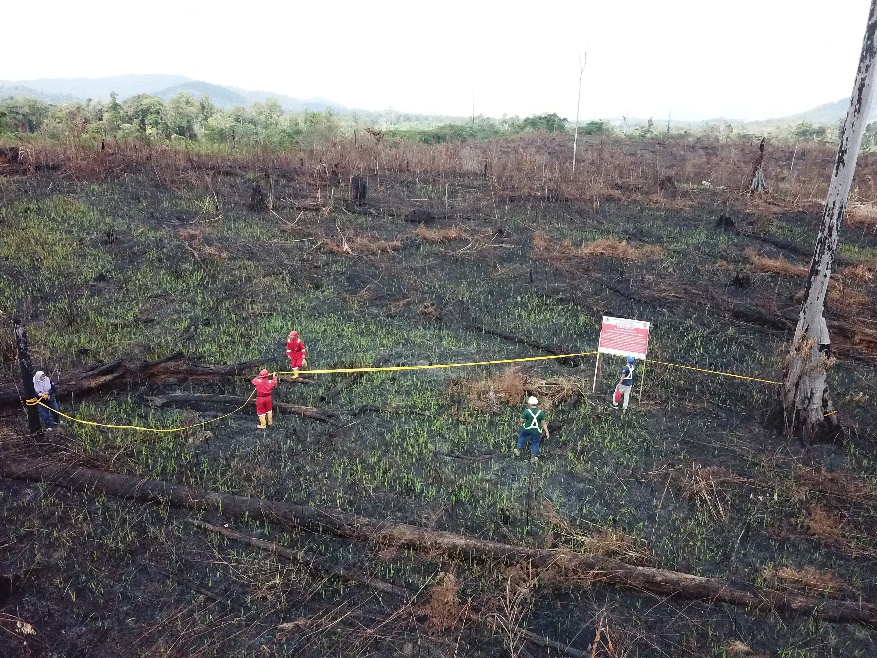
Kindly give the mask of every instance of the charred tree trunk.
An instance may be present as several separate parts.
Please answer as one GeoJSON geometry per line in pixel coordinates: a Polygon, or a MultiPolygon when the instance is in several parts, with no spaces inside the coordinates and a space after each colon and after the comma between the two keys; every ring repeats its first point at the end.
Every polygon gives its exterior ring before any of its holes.
{"type": "Polygon", "coordinates": [[[845,210],[863,134],[870,111],[875,73],[874,61],[877,54],[877,0],[872,0],[856,78],[847,115],[839,137],[840,142],[824,208],[821,226],[812,260],[799,319],[784,373],[783,406],[786,432],[790,435],[800,430],[803,443],[824,435],[837,435],[839,426],[827,388],[826,375],[834,361],[830,354],[830,339],[824,313],[825,302],[838,241],[838,232],[845,210]]]}
{"type": "Polygon", "coordinates": [[[760,152],[753,166],[750,178],[750,183],[749,188],[751,193],[761,193],[765,191],[766,187],[763,169],[763,165],[765,142],[765,138],[762,138],[759,147],[760,152]]]}
{"type": "Polygon", "coordinates": [[[256,212],[263,212],[269,209],[268,203],[264,193],[259,184],[254,184],[252,188],[250,200],[248,206],[249,210],[256,212]]]}
{"type": "MultiPolygon", "coordinates": [[[[240,405],[246,401],[245,397],[236,396],[186,393],[155,396],[149,396],[145,399],[153,407],[160,408],[168,406],[232,405],[240,405]]],[[[293,414],[325,422],[340,415],[339,411],[318,409],[316,408],[285,403],[274,400],[273,405],[274,410],[283,413],[293,414]]],[[[251,400],[251,404],[255,406],[255,400],[251,400]]]]}
{"type": "MultiPolygon", "coordinates": [[[[25,399],[32,399],[36,397],[33,379],[34,373],[29,353],[29,342],[26,329],[23,325],[17,325],[15,331],[17,352],[20,370],[22,388],[25,399]]],[[[42,427],[38,412],[37,406],[33,405],[27,405],[27,412],[29,432],[32,434],[40,432],[42,427]]]]}
{"type": "Polygon", "coordinates": [[[46,482],[80,491],[97,492],[143,501],[211,511],[225,515],[258,517],[291,523],[314,532],[329,533],[375,544],[386,544],[429,552],[480,559],[523,560],[567,583],[574,576],[665,596],[739,605],[756,610],[780,610],[815,616],[826,622],[855,623],[877,628],[877,605],[860,601],[829,600],[751,587],[721,579],[704,577],[649,567],[633,566],[612,558],[576,553],[566,549],[535,549],[465,536],[454,532],[436,531],[402,523],[393,523],[335,510],[326,510],[287,503],[205,491],[170,483],[50,462],[19,458],[0,461],[0,477],[46,482]]]}
{"type": "Polygon", "coordinates": [[[350,199],[358,205],[366,203],[368,190],[368,183],[366,178],[356,175],[351,177],[350,182],[350,199]]]}
{"type": "MultiPolygon", "coordinates": [[[[528,339],[528,338],[483,325],[479,323],[473,323],[468,325],[473,329],[482,333],[488,334],[513,342],[531,347],[548,353],[557,356],[568,354],[576,354],[577,350],[559,345],[549,345],[528,339]]],[[[561,364],[573,367],[577,367],[582,365],[582,359],[577,357],[570,357],[559,360],[561,364]]]]}
{"type": "Polygon", "coordinates": [[[413,592],[378,579],[370,577],[355,569],[340,566],[326,559],[302,550],[296,551],[288,549],[274,542],[267,541],[245,535],[241,533],[201,521],[190,519],[191,523],[197,527],[256,547],[276,555],[317,568],[341,579],[353,582],[361,583],[378,591],[393,594],[407,600],[414,597],[413,592]]]}
{"type": "MultiPolygon", "coordinates": [[[[209,381],[221,378],[243,375],[257,371],[258,361],[244,362],[227,366],[222,365],[218,366],[195,363],[183,356],[181,352],[175,352],[165,358],[155,361],[136,363],[130,363],[119,360],[110,363],[67,372],[56,382],[64,395],[77,397],[105,390],[119,389],[147,381],[154,383],[193,381],[209,381]]],[[[11,384],[0,384],[0,407],[14,404],[18,405],[20,401],[18,390],[11,384]]],[[[313,383],[313,381],[300,376],[294,383],[313,383]]],[[[32,385],[32,371],[28,378],[31,383],[31,398],[33,394],[32,385]]]]}

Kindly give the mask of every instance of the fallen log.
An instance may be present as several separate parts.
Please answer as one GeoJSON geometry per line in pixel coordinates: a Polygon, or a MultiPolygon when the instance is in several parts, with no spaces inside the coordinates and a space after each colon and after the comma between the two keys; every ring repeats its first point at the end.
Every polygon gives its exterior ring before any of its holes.
{"type": "MultiPolygon", "coordinates": [[[[542,636],[522,628],[518,628],[511,632],[520,634],[525,639],[541,646],[553,649],[573,658],[587,658],[589,654],[572,648],[565,644],[552,640],[548,637],[542,636]]],[[[593,658],[594,654],[592,653],[589,655],[593,658]]]]}
{"type": "Polygon", "coordinates": [[[329,391],[320,396],[320,402],[331,402],[347,388],[360,381],[364,377],[365,373],[359,372],[361,373],[355,373],[343,379],[334,387],[329,391]]]}
{"type": "Polygon", "coordinates": [[[650,593],[714,603],[727,603],[758,611],[766,609],[811,615],[827,622],[854,623],[877,629],[877,605],[858,601],[829,600],[753,587],[717,578],[704,577],[650,567],[632,566],[612,558],[576,553],[566,549],[537,549],[511,545],[443,531],[435,531],[403,523],[394,523],[334,510],[325,510],[288,503],[206,491],[170,483],[51,462],[14,457],[0,462],[0,475],[9,478],[44,482],[81,491],[95,491],[145,502],[168,503],[185,508],[205,510],[232,516],[246,515],[291,523],[314,532],[329,533],[371,543],[413,548],[422,551],[477,558],[527,562],[547,573],[553,573],[565,582],[575,582],[577,576],[589,581],[598,581],[650,593]]]}
{"type": "MultiPolygon", "coordinates": [[[[146,396],[147,401],[152,407],[159,408],[166,406],[196,405],[208,405],[223,404],[239,406],[248,400],[244,397],[228,395],[218,395],[187,393],[146,396]]],[[[338,417],[340,413],[334,410],[322,410],[315,408],[274,401],[273,409],[282,413],[294,414],[324,422],[328,422],[334,417],[338,417]]],[[[255,405],[255,401],[251,399],[250,404],[255,405]]]]}
{"type": "MultiPolygon", "coordinates": [[[[194,362],[182,356],[179,351],[157,361],[132,363],[119,360],[106,364],[93,365],[82,369],[71,370],[54,379],[59,389],[59,398],[81,397],[101,391],[113,389],[120,389],[145,382],[160,384],[168,382],[209,381],[236,376],[256,374],[260,361],[247,361],[230,365],[207,365],[194,362]]],[[[14,382],[0,384],[0,406],[20,404],[20,396],[14,382]]],[[[291,381],[302,384],[312,384],[313,380],[301,377],[291,381]]]]}
{"type": "MultiPolygon", "coordinates": [[[[478,323],[473,323],[469,326],[474,330],[501,338],[515,343],[525,345],[553,355],[573,354],[578,352],[579,350],[558,345],[550,345],[531,340],[525,337],[514,334],[501,330],[488,327],[478,323]]],[[[575,367],[582,365],[581,358],[570,357],[558,360],[563,364],[575,367]]]]}
{"type": "Polygon", "coordinates": [[[366,585],[375,590],[399,596],[406,600],[414,598],[414,593],[406,589],[378,579],[372,578],[354,569],[341,567],[325,559],[302,550],[290,550],[276,543],[251,537],[226,528],[213,525],[199,520],[189,519],[189,522],[198,527],[256,547],[276,555],[317,568],[341,579],[366,585]]]}

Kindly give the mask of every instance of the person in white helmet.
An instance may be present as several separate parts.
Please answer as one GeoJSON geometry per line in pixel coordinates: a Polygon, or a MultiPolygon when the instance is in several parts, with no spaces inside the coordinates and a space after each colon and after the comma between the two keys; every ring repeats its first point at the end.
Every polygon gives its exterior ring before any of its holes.
{"type": "Polygon", "coordinates": [[[528,399],[528,406],[522,412],[520,418],[520,428],[514,453],[517,458],[529,439],[531,454],[531,462],[538,463],[537,455],[540,449],[543,431],[545,440],[549,438],[549,432],[545,412],[540,408],[538,399],[532,395],[528,399]]]}
{"type": "Polygon", "coordinates": [[[621,377],[613,395],[613,408],[618,409],[621,402],[622,404],[622,410],[626,411],[628,407],[631,389],[633,382],[633,375],[636,365],[636,359],[632,356],[628,356],[627,361],[621,372],[621,377]]]}

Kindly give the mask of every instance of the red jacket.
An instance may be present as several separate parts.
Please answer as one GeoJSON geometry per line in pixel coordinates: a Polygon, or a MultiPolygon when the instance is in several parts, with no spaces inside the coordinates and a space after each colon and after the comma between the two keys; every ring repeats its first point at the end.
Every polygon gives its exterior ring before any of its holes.
{"type": "Polygon", "coordinates": [[[252,383],[256,389],[257,397],[263,397],[268,396],[270,397],[273,389],[277,383],[276,379],[270,378],[268,376],[264,377],[259,376],[252,380],[252,383]]]}
{"type": "Polygon", "coordinates": [[[297,338],[289,340],[288,339],[286,352],[289,358],[292,359],[294,354],[300,354],[303,358],[306,352],[306,348],[305,345],[301,339],[297,337],[297,338]]]}

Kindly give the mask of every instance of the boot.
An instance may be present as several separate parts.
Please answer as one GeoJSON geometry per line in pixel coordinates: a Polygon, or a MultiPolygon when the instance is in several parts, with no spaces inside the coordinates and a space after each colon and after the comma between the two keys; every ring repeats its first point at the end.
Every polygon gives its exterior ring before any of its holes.
{"type": "Polygon", "coordinates": [[[272,425],[273,421],[273,411],[268,411],[266,415],[267,415],[267,424],[268,426],[272,425]]]}
{"type": "Polygon", "coordinates": [[[266,429],[266,415],[263,414],[258,416],[259,421],[259,425],[257,425],[257,428],[264,429],[266,429]]]}

